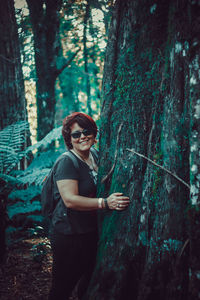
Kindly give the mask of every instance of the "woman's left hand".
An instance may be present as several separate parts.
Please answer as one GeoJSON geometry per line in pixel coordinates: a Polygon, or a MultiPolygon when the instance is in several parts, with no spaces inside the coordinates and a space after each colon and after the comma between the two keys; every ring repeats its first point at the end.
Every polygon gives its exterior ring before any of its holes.
{"type": "Polygon", "coordinates": [[[109,208],[109,209],[122,210],[126,209],[128,206],[130,202],[129,199],[129,197],[123,195],[123,193],[114,193],[110,195],[107,199],[108,204],[109,208]]]}

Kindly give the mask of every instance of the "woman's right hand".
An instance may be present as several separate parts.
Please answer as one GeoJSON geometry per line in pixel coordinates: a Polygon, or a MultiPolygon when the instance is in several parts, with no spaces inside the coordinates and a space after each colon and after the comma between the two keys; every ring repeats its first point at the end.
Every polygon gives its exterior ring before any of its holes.
{"type": "Polygon", "coordinates": [[[129,199],[129,197],[123,195],[123,193],[115,193],[111,194],[107,199],[107,201],[109,208],[109,209],[116,210],[121,210],[119,211],[126,209],[128,206],[130,202],[129,199]]]}

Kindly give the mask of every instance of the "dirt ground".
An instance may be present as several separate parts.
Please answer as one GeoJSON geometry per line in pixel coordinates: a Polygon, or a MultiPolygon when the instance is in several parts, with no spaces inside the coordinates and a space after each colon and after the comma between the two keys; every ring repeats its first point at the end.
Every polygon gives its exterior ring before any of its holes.
{"type": "Polygon", "coordinates": [[[21,240],[13,244],[12,247],[9,247],[4,265],[0,269],[0,300],[23,300],[27,299],[32,300],[43,300],[47,299],[47,297],[51,282],[51,269],[52,259],[51,250],[49,242],[47,238],[34,238],[28,239],[21,240]]]}

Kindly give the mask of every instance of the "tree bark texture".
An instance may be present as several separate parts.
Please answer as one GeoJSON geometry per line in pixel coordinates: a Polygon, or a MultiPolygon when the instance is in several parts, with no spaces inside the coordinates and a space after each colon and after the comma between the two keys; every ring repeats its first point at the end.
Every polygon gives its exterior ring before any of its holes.
{"type": "Polygon", "coordinates": [[[200,280],[199,252],[199,160],[199,74],[199,37],[197,33],[200,25],[199,13],[200,7],[196,1],[176,0],[155,2],[144,0],[116,0],[109,34],[104,73],[101,120],[100,137],[100,165],[98,190],[99,196],[107,196],[113,192],[122,192],[130,197],[130,207],[124,211],[106,211],[99,214],[99,228],[100,235],[96,267],[89,287],[87,299],[106,300],[130,299],[143,300],[157,299],[172,300],[199,299],[198,289],[200,280]],[[180,181],[158,167],[153,165],[145,159],[134,154],[126,149],[133,149],[161,165],[193,187],[190,194],[190,189],[180,181]]]}
{"type": "Polygon", "coordinates": [[[23,77],[21,64],[20,57],[20,51],[17,26],[15,15],[14,2],[13,0],[2,0],[0,3],[0,13],[1,17],[0,28],[0,80],[1,84],[0,89],[0,104],[1,108],[0,113],[0,129],[2,129],[9,125],[14,123],[20,120],[25,120],[26,116],[25,115],[26,108],[23,77]]]}
{"type": "MultiPolygon", "coordinates": [[[[1,0],[0,5],[0,74],[0,130],[19,121],[24,121],[27,119],[24,87],[24,83],[20,58],[20,51],[17,26],[15,15],[14,2],[13,0],[1,0]]],[[[7,224],[6,206],[8,191],[6,188],[7,183],[1,179],[0,198],[0,263],[4,261],[6,248],[5,235],[5,231],[7,224]]],[[[25,135],[24,144],[27,143],[28,135],[26,132],[25,135]]],[[[24,168],[24,162],[22,162],[20,167],[24,168]]],[[[23,150],[25,145],[21,145],[23,150]]]]}
{"type": "Polygon", "coordinates": [[[191,10],[192,11],[191,15],[192,19],[191,20],[192,24],[191,39],[190,60],[189,69],[191,87],[190,92],[190,113],[191,117],[190,126],[190,166],[191,164],[190,173],[190,180],[191,190],[190,192],[191,206],[188,210],[190,241],[190,246],[191,252],[189,264],[189,276],[190,274],[189,291],[190,299],[194,300],[200,298],[199,290],[200,278],[200,228],[200,160],[200,96],[200,75],[199,77],[200,61],[199,34],[200,30],[200,7],[197,3],[193,3],[191,10]]]}
{"type": "Polygon", "coordinates": [[[59,37],[59,11],[63,0],[26,0],[29,8],[34,37],[35,58],[37,81],[36,80],[37,103],[38,140],[42,139],[46,134],[54,128],[55,110],[55,83],[58,73],[56,61],[60,46],[59,37]]]}

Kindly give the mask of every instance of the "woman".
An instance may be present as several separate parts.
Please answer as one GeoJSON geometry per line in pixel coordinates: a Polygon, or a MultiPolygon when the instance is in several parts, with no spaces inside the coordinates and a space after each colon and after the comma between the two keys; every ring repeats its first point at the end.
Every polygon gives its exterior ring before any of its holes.
{"type": "Polygon", "coordinates": [[[70,115],[65,118],[63,122],[62,134],[66,145],[78,163],[78,167],[74,164],[74,160],[67,155],[62,155],[57,164],[54,172],[55,182],[55,187],[54,194],[59,193],[60,201],[57,205],[52,218],[53,228],[51,235],[51,240],[53,255],[52,284],[49,299],[60,300],[68,299],[77,282],[79,281],[78,290],[78,295],[80,299],[87,289],[95,261],[97,245],[97,224],[96,213],[98,209],[106,209],[124,210],[129,204],[129,198],[120,193],[113,193],[106,199],[100,198],[96,198],[96,181],[98,168],[97,163],[97,156],[95,150],[91,151],[91,147],[96,143],[97,127],[93,119],[86,114],[77,112],[70,115]]]}

